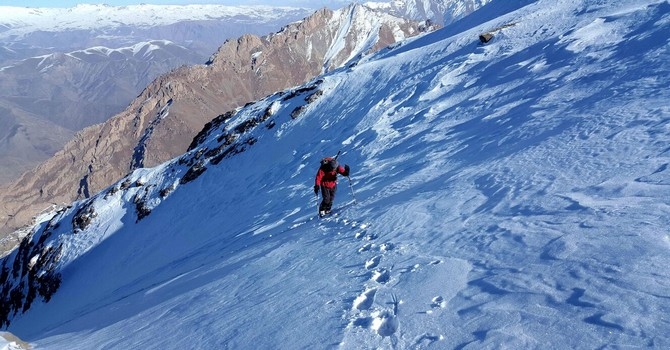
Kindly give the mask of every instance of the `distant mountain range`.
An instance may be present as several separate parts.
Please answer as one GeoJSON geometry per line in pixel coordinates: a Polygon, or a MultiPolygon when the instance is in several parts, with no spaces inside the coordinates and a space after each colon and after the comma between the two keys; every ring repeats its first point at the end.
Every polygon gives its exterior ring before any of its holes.
{"type": "Polygon", "coordinates": [[[95,46],[117,47],[126,46],[149,39],[162,39],[169,40],[204,55],[211,54],[226,38],[239,36],[244,33],[255,33],[264,34],[274,31],[279,27],[308,15],[314,10],[305,8],[258,6],[188,5],[185,6],[154,5],[143,4],[130,6],[88,5],[78,5],[72,8],[37,8],[0,6],[0,40],[5,56],[12,55],[22,58],[59,51],[64,52],[95,46]]]}
{"type": "Polygon", "coordinates": [[[311,14],[311,9],[261,6],[255,7],[237,7],[214,5],[167,6],[146,5],[115,7],[104,5],[80,5],[69,9],[0,7],[0,114],[1,118],[0,139],[0,183],[6,183],[53,155],[78,131],[87,126],[103,122],[121,111],[156,77],[179,66],[203,63],[227,39],[250,33],[261,35],[276,31],[287,23],[299,20],[311,14]]]}
{"type": "Polygon", "coordinates": [[[152,41],[117,49],[97,47],[65,53],[58,53],[26,59],[0,70],[0,106],[6,127],[0,130],[0,167],[9,169],[3,174],[4,180],[9,180],[55,153],[78,131],[87,126],[103,122],[124,109],[132,98],[155,77],[178,66],[195,62],[201,59],[195,52],[168,41],[152,41]]]}

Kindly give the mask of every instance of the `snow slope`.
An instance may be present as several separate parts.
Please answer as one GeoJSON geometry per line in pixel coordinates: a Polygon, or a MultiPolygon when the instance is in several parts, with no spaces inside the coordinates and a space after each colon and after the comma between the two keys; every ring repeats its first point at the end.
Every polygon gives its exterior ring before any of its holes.
{"type": "Polygon", "coordinates": [[[220,348],[465,349],[496,348],[669,348],[669,289],[670,112],[668,105],[670,2],[657,0],[595,1],[569,0],[509,1],[497,0],[451,26],[362,59],[357,65],[333,72],[301,88],[278,93],[211,122],[184,156],[155,168],[139,170],[88,201],[76,203],[36,227],[31,246],[26,243],[5,260],[5,289],[28,284],[29,275],[61,279],[60,287],[47,304],[38,297],[26,313],[12,316],[8,330],[40,349],[143,348],[220,348]],[[339,160],[352,166],[352,184],[341,178],[335,215],[325,220],[314,219],[317,203],[310,188],[319,158],[343,150],[339,160]],[[478,34],[505,26],[488,45],[478,45],[478,34]]]}

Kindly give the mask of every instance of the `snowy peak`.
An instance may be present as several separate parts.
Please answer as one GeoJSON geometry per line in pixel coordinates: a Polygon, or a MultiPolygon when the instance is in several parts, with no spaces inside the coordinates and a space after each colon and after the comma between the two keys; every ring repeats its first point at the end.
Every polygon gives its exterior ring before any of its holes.
{"type": "Polygon", "coordinates": [[[325,57],[324,72],[343,64],[358,56],[372,52],[396,42],[401,41],[410,36],[423,32],[431,31],[437,28],[421,24],[417,27],[408,20],[383,13],[361,5],[354,4],[333,12],[329,25],[334,37],[325,57]]]}
{"type": "Polygon", "coordinates": [[[383,10],[398,16],[420,20],[430,19],[439,24],[448,24],[462,18],[493,0],[393,0],[389,1],[371,1],[364,4],[376,9],[383,10]]]}
{"type": "Polygon", "coordinates": [[[112,49],[107,47],[101,46],[71,52],[67,55],[84,60],[88,57],[93,56],[99,56],[106,57],[110,59],[119,60],[137,59],[141,61],[146,61],[154,59],[160,59],[162,55],[158,52],[165,51],[171,52],[181,51],[182,55],[189,50],[166,40],[153,40],[151,41],[138,43],[132,46],[112,49]]]}
{"type": "Polygon", "coordinates": [[[353,4],[342,9],[334,11],[325,8],[299,22],[288,25],[277,33],[261,38],[250,35],[243,36],[238,41],[227,41],[209,61],[209,65],[228,64],[224,61],[217,58],[223,54],[227,58],[235,52],[250,53],[253,57],[251,61],[254,66],[267,64],[276,58],[268,54],[282,50],[281,46],[285,44],[285,38],[291,38],[292,51],[284,54],[300,56],[298,62],[308,60],[324,62],[323,72],[346,64],[353,59],[409,37],[433,30],[438,26],[428,26],[420,22],[416,22],[393,16],[381,11],[376,11],[361,5],[353,4]]]}

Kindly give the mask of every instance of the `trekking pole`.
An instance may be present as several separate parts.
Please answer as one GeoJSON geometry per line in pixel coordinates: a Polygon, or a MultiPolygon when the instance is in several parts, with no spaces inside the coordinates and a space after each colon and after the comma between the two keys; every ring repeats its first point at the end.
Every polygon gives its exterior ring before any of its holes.
{"type": "Polygon", "coordinates": [[[353,200],[355,205],[357,201],[356,200],[353,188],[352,182],[349,176],[347,176],[347,177],[349,181],[349,187],[351,191],[353,200]]]}

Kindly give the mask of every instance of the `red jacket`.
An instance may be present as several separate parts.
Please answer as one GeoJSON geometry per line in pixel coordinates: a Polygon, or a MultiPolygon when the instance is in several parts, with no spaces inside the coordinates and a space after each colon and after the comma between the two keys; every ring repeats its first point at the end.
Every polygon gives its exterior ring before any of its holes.
{"type": "Polygon", "coordinates": [[[332,171],[326,172],[320,167],[316,175],[315,182],[315,186],[323,186],[327,188],[331,189],[335,187],[337,183],[337,174],[347,175],[344,167],[338,165],[338,167],[332,171]]]}

